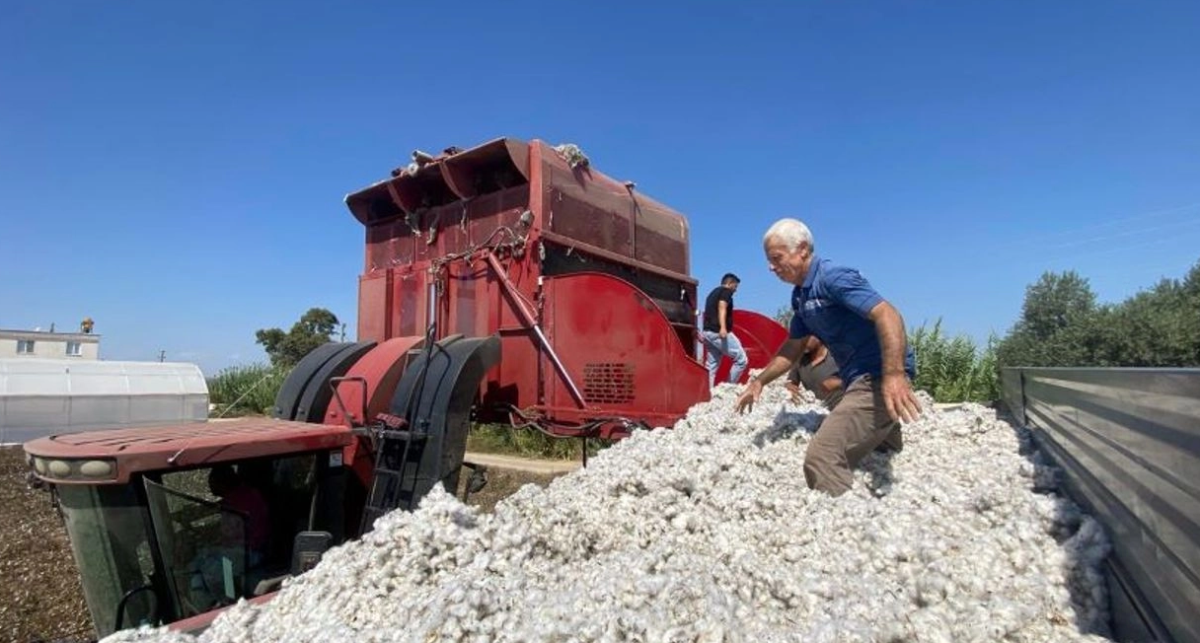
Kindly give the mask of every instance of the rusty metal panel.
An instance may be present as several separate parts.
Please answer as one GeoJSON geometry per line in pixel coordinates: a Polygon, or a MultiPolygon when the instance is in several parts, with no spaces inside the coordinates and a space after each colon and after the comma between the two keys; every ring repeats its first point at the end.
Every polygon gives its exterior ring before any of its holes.
{"type": "Polygon", "coordinates": [[[598,204],[595,194],[587,193],[588,200],[562,190],[551,190],[548,200],[552,209],[550,229],[566,237],[585,241],[591,245],[630,258],[634,255],[630,224],[627,214],[613,210],[617,208],[627,210],[628,206],[615,200],[608,208],[598,204]]]}
{"type": "Polygon", "coordinates": [[[387,337],[387,303],[390,299],[387,290],[388,281],[386,272],[381,271],[365,274],[360,278],[359,289],[357,326],[357,338],[362,341],[372,340],[381,341],[387,337]]]}
{"type": "Polygon", "coordinates": [[[391,224],[379,224],[366,229],[365,271],[373,271],[386,269],[391,263],[392,258],[391,229],[391,224]]]}
{"type": "Polygon", "coordinates": [[[637,191],[633,183],[618,181],[589,167],[572,168],[550,148],[539,142],[535,142],[537,153],[532,156],[541,162],[534,165],[535,189],[541,191],[545,220],[542,224],[546,230],[620,256],[628,261],[650,264],[669,271],[685,275],[689,273],[688,232],[685,217],[670,208],[637,191]]]}
{"type": "Polygon", "coordinates": [[[389,314],[392,319],[393,336],[424,336],[426,321],[425,313],[426,303],[425,281],[423,272],[397,272],[393,286],[393,303],[389,314]]]}
{"type": "Polygon", "coordinates": [[[521,214],[529,207],[529,186],[526,185],[476,197],[467,204],[467,215],[473,235],[471,240],[475,243],[483,243],[499,225],[514,226],[521,214]]]}
{"type": "Polygon", "coordinates": [[[684,274],[690,274],[689,245],[688,229],[685,220],[665,206],[643,195],[635,193],[631,195],[635,205],[635,259],[647,263],[665,267],[684,274]]]}
{"type": "Polygon", "coordinates": [[[383,270],[398,265],[405,265],[412,262],[415,255],[415,246],[418,240],[407,219],[401,218],[375,224],[366,229],[366,271],[383,270]]]}
{"type": "Polygon", "coordinates": [[[479,282],[483,281],[486,287],[486,274],[481,270],[473,270],[468,267],[457,269],[451,269],[447,284],[446,298],[449,304],[449,318],[447,326],[455,333],[460,333],[467,336],[485,335],[487,330],[480,322],[480,307],[486,306],[486,302],[480,302],[477,291],[479,282]]]}
{"type": "Polygon", "coordinates": [[[1114,591],[1114,628],[1120,641],[1148,631],[1161,641],[1200,641],[1200,531],[1200,369],[1027,369],[1006,369],[1005,396],[1010,406],[1021,408],[1038,441],[1063,469],[1068,492],[1105,524],[1114,544],[1108,565],[1114,591]]]}

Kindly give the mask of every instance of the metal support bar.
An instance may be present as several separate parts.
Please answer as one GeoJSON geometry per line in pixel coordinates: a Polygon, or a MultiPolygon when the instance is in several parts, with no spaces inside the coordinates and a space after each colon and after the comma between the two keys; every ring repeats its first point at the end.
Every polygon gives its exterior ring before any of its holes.
{"type": "Polygon", "coordinates": [[[362,413],[359,419],[363,424],[367,424],[367,411],[368,383],[365,377],[357,376],[346,376],[330,378],[329,383],[335,400],[348,428],[354,428],[352,416],[348,411],[342,399],[338,390],[338,384],[344,381],[354,381],[360,383],[362,388],[362,413]]]}
{"type": "Polygon", "coordinates": [[[584,408],[586,405],[582,395],[541,329],[538,325],[531,311],[527,310],[515,287],[510,281],[506,272],[492,252],[488,251],[483,253],[489,265],[495,272],[512,299],[517,310],[525,322],[535,333],[564,380],[580,408],[584,408]]]}

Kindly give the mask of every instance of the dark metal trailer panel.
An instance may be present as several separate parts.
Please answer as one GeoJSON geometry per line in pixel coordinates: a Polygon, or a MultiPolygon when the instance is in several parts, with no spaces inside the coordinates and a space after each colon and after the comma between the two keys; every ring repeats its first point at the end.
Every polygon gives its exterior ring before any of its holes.
{"type": "Polygon", "coordinates": [[[1017,421],[1031,428],[1036,442],[1063,469],[1066,491],[1106,526],[1114,548],[1106,562],[1112,606],[1114,636],[1120,641],[1161,641],[1182,643],[1200,640],[1200,369],[1082,368],[1006,368],[1003,373],[1004,399],[1017,421]]]}

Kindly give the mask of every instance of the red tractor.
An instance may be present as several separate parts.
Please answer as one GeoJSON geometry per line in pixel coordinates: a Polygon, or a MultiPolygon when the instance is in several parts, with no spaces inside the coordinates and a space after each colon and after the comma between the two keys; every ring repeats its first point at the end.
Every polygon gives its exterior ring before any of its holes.
{"type": "MultiPolygon", "coordinates": [[[[414,152],[414,163],[347,197],[345,204],[366,229],[365,268],[359,282],[358,341],[322,345],[296,365],[277,396],[274,417],[56,435],[28,442],[24,447],[37,480],[52,490],[65,521],[96,630],[100,635],[144,623],[173,623],[182,630],[202,629],[219,609],[244,597],[268,597],[282,579],[313,566],[327,548],[362,535],[384,511],[413,508],[436,484],[456,493],[463,466],[474,470],[468,488],[482,484],[483,470],[463,461],[470,422],[500,422],[564,437],[620,438],[636,428],[669,427],[709,395],[706,371],[697,359],[696,280],[689,276],[689,230],[684,216],[595,170],[578,148],[499,139],[468,150],[452,148],[437,156],[414,152]],[[218,469],[267,510],[213,500],[218,469]]],[[[736,326],[755,368],[763,366],[787,335],[782,326],[759,314],[737,310],[736,326]]]]}

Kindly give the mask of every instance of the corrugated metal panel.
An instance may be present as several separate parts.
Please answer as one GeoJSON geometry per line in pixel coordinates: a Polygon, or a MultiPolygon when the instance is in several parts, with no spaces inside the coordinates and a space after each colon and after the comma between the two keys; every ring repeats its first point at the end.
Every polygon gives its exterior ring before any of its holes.
{"type": "Polygon", "coordinates": [[[207,420],[208,411],[208,388],[203,375],[196,365],[187,363],[96,361],[18,358],[0,360],[0,443],[22,442],[54,433],[82,431],[100,428],[131,427],[207,420]]]}
{"type": "Polygon", "coordinates": [[[1114,543],[1109,563],[1114,589],[1114,628],[1119,639],[1144,637],[1147,631],[1162,641],[1200,641],[1200,504],[1200,369],[1026,369],[1004,369],[1004,395],[1015,416],[1024,417],[1039,442],[1066,472],[1068,490],[1106,525],[1114,543]]]}
{"type": "Polygon", "coordinates": [[[1018,369],[1007,368],[1003,369],[1001,381],[1003,398],[1006,405],[1018,423],[1023,425],[1027,422],[1024,413],[1024,400],[1022,390],[1022,372],[1018,369]]]}

